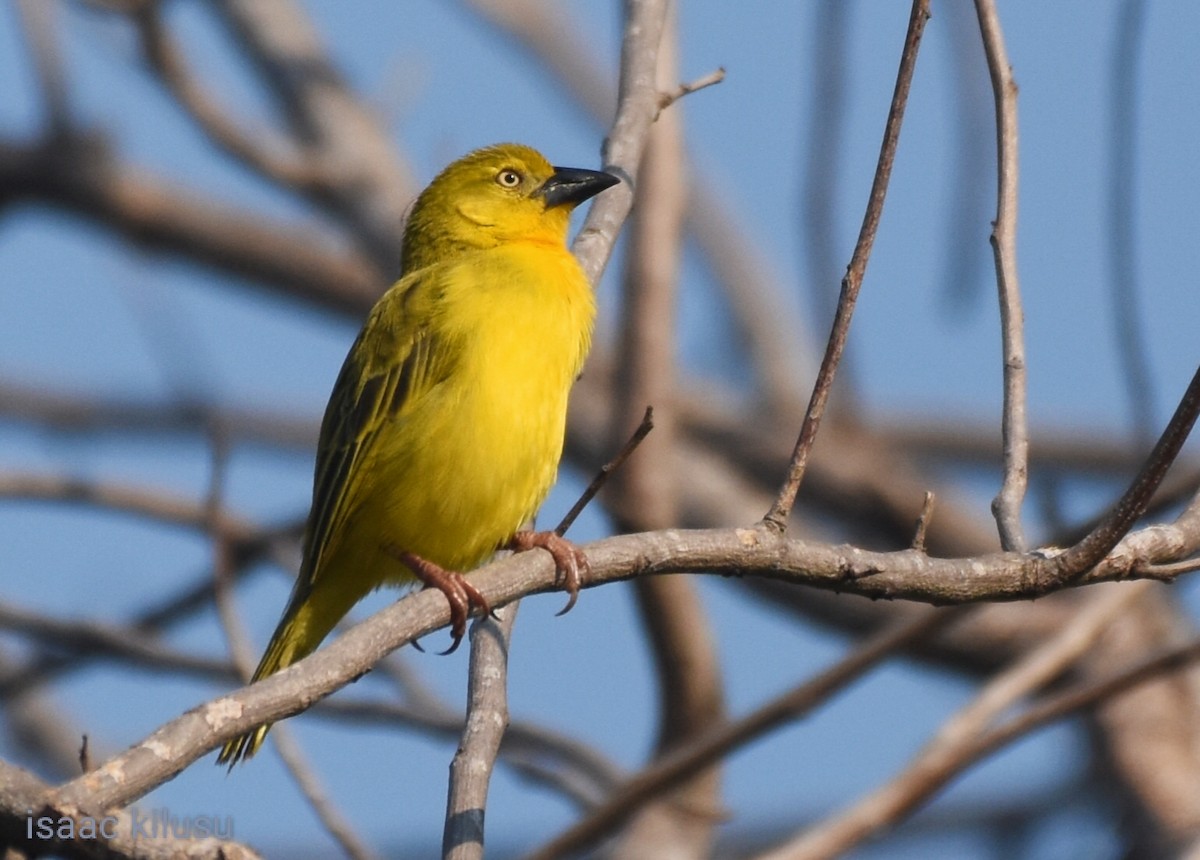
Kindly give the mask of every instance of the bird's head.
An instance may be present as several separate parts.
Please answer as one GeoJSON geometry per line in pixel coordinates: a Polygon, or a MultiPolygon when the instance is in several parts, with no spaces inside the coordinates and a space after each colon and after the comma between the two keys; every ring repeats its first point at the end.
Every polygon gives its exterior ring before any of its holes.
{"type": "Polygon", "coordinates": [[[475,151],[447,166],[417,198],[406,225],[401,270],[407,273],[461,251],[484,249],[513,241],[538,241],[564,244],[567,235],[570,212],[580,203],[620,181],[614,175],[598,171],[553,166],[536,150],[519,144],[500,144],[475,151]]]}

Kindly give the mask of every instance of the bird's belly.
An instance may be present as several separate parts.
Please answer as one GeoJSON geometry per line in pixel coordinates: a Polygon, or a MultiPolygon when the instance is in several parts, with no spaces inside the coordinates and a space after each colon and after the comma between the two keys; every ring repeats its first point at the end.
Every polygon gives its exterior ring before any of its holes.
{"type": "MultiPolygon", "coordinates": [[[[566,407],[566,385],[558,392],[517,378],[502,386],[483,378],[473,385],[431,392],[426,402],[401,420],[419,423],[403,435],[421,442],[407,450],[388,452],[371,463],[375,499],[364,499],[348,527],[381,549],[388,543],[451,569],[466,570],[482,562],[536,512],[554,480],[562,446],[566,407]]],[[[385,562],[385,570],[394,570],[396,578],[408,579],[405,569],[385,562]]]]}

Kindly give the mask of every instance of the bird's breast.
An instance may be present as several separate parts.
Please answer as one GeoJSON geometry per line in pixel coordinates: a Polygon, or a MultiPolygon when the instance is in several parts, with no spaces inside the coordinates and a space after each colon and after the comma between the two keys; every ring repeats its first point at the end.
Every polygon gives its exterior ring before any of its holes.
{"type": "Polygon", "coordinates": [[[543,247],[489,252],[447,274],[441,333],[456,346],[453,373],[406,420],[421,423],[422,450],[404,452],[403,467],[388,468],[402,487],[391,515],[397,530],[419,509],[426,531],[409,536],[417,552],[447,566],[460,568],[480,562],[536,512],[555,479],[562,448],[569,391],[587,354],[595,311],[591,288],[575,260],[566,251],[543,247]],[[426,475],[420,483],[403,476],[426,475]]]}

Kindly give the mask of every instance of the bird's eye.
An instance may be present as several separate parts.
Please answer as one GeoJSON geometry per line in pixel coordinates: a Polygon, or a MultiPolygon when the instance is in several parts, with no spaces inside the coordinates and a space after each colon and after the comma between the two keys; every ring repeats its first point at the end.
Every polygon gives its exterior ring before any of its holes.
{"type": "Polygon", "coordinates": [[[513,169],[509,168],[500,171],[496,177],[496,182],[503,187],[510,189],[515,188],[519,186],[522,178],[520,173],[513,169]]]}

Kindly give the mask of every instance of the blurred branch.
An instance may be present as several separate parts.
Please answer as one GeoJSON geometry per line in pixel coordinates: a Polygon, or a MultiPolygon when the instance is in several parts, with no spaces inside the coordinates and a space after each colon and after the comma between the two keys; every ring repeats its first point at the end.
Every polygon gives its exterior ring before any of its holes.
{"type": "Polygon", "coordinates": [[[928,636],[962,612],[926,609],[920,615],[876,634],[828,669],[733,723],[709,728],[619,785],[604,804],[591,811],[588,816],[537,850],[528,860],[550,860],[581,851],[599,841],[648,802],[769,733],[807,715],[813,708],[826,703],[838,692],[860,678],[869,670],[915,641],[928,636]]]}
{"type": "Polygon", "coordinates": [[[221,0],[212,7],[227,25],[248,58],[280,101],[305,151],[313,154],[329,181],[320,194],[328,208],[343,219],[366,251],[383,280],[389,283],[397,274],[401,233],[398,228],[417,190],[392,141],[356,93],[350,92],[328,55],[317,32],[300,4],[287,0],[221,0]]]}
{"type": "Polygon", "coordinates": [[[1089,604],[1058,634],[989,682],[975,699],[942,726],[932,740],[901,773],[851,807],[804,832],[795,839],[760,856],[760,860],[814,860],[837,857],[902,818],[947,781],[977,759],[974,753],[979,736],[1001,715],[1064,672],[1091,648],[1114,618],[1151,586],[1147,582],[1123,587],[1110,587],[1104,597],[1089,604]]]}
{"type": "MultiPolygon", "coordinates": [[[[644,441],[638,455],[612,476],[610,495],[615,498],[619,531],[664,529],[678,524],[678,475],[671,453],[676,444],[675,422],[670,400],[675,385],[676,307],[684,215],[687,205],[682,123],[679,111],[661,112],[649,135],[629,228],[625,270],[622,280],[622,316],[610,437],[619,441],[635,426],[647,405],[656,405],[655,432],[644,441]]],[[[722,683],[716,644],[696,582],[683,576],[637,578],[633,583],[638,612],[657,674],[659,713],[654,758],[661,758],[722,720],[724,710],[722,683]]],[[[717,809],[720,804],[720,771],[714,768],[674,787],[671,795],[640,809],[609,854],[615,860],[652,856],[707,857],[712,854],[715,818],[694,813],[698,809],[717,809]]],[[[657,86],[661,91],[678,77],[677,17],[672,6],[658,56],[657,86]]]]}
{"type": "MultiPolygon", "coordinates": [[[[799,199],[801,228],[800,239],[806,271],[805,286],[810,301],[811,317],[818,326],[835,315],[837,299],[832,287],[839,277],[837,230],[836,190],[845,180],[842,168],[842,156],[846,149],[846,127],[849,109],[846,93],[848,70],[849,25],[853,3],[840,2],[814,4],[810,11],[814,18],[811,50],[805,53],[805,74],[812,82],[802,82],[799,88],[811,90],[808,115],[804,124],[804,161],[799,199]]],[[[843,372],[843,392],[848,395],[845,401],[852,409],[853,381],[843,372]]]]}
{"type": "Polygon", "coordinates": [[[1137,179],[1139,167],[1137,145],[1140,58],[1145,28],[1146,4],[1140,0],[1123,0],[1115,19],[1111,65],[1110,124],[1107,139],[1108,170],[1106,215],[1108,240],[1105,244],[1107,249],[1111,298],[1110,310],[1115,330],[1114,346],[1119,358],[1136,440],[1144,443],[1152,439],[1155,419],[1155,392],[1149,365],[1149,345],[1146,340],[1144,310],[1139,289],[1137,228],[1138,208],[1137,179]]]}
{"type": "MultiPolygon", "coordinates": [[[[225,661],[197,656],[170,648],[154,638],[133,632],[127,627],[86,620],[70,621],[0,603],[0,628],[40,642],[48,646],[88,653],[91,659],[104,658],[121,660],[126,666],[193,673],[212,678],[229,679],[233,674],[229,665],[225,661]]],[[[23,689],[24,685],[13,685],[6,672],[0,679],[0,700],[9,696],[17,689],[23,689]]]]}
{"type": "Polygon", "coordinates": [[[67,72],[59,42],[59,4],[53,0],[17,0],[16,7],[19,22],[24,31],[25,38],[31,57],[45,112],[45,133],[48,138],[63,138],[68,134],[71,124],[70,108],[67,90],[67,72]]]}
{"type": "Polygon", "coordinates": [[[303,451],[307,456],[315,446],[320,422],[314,417],[218,404],[206,405],[200,408],[190,403],[160,403],[100,396],[82,392],[56,392],[43,385],[30,385],[21,381],[0,379],[0,417],[56,432],[132,434],[202,433],[209,422],[220,423],[232,444],[245,443],[262,444],[303,451]]]}
{"type": "Polygon", "coordinates": [[[984,247],[978,240],[987,220],[988,196],[978,179],[989,171],[994,134],[989,126],[994,126],[993,115],[981,94],[989,86],[985,63],[978,62],[982,46],[978,36],[978,20],[973,8],[964,3],[947,5],[941,12],[943,22],[949,28],[951,45],[946,76],[951,87],[947,109],[955,114],[948,126],[952,134],[953,165],[947,179],[949,197],[940,234],[943,249],[939,275],[947,309],[961,319],[975,308],[983,294],[981,277],[984,247]]]}
{"type": "Polygon", "coordinates": [[[992,503],[1003,549],[1023,552],[1027,547],[1021,522],[1021,509],[1028,482],[1027,380],[1023,334],[1023,317],[1017,269],[1016,246],[1019,176],[1017,108],[1017,88],[1007,56],[1002,30],[993,0],[975,0],[995,102],[998,173],[997,212],[991,237],[994,253],[1000,305],[1004,388],[1002,430],[1005,467],[1002,488],[992,503]]]}
{"type": "Polygon", "coordinates": [[[244,132],[197,76],[189,69],[178,44],[171,37],[162,19],[162,3],[146,1],[130,12],[141,42],[142,51],[151,68],[208,139],[221,149],[254,171],[289,189],[311,193],[328,185],[328,180],[313,152],[301,150],[282,140],[272,138],[266,129],[244,132]]]}
{"type": "MultiPolygon", "coordinates": [[[[204,504],[189,501],[165,492],[85,479],[40,474],[0,473],[0,500],[16,499],[78,504],[141,516],[155,521],[204,531],[208,528],[208,514],[204,504]]],[[[241,546],[261,540],[266,532],[247,521],[232,515],[222,514],[220,528],[241,546]]]]}
{"type": "Polygon", "coordinates": [[[763,525],[780,533],[784,532],[801,483],[845,345],[851,319],[874,242],[896,153],[902,121],[925,23],[929,17],[929,0],[914,0],[878,161],[861,230],[842,285],[832,329],[786,477],[777,498],[763,519],[763,525]]]}
{"type": "Polygon", "coordinates": [[[327,231],[281,223],[263,214],[248,215],[244,206],[220,203],[121,163],[100,139],[75,137],[29,145],[0,140],[0,210],[17,202],[57,205],[117,234],[135,245],[176,254],[253,281],[252,287],[266,287],[278,293],[345,313],[362,314],[387,285],[381,271],[361,256],[331,247],[327,231]]]}

